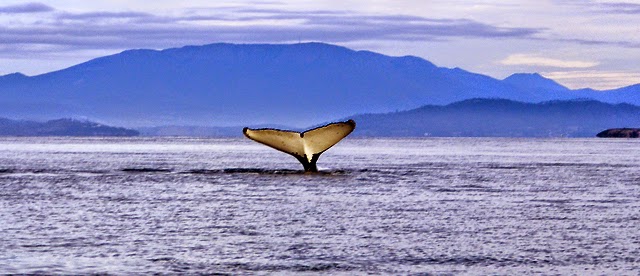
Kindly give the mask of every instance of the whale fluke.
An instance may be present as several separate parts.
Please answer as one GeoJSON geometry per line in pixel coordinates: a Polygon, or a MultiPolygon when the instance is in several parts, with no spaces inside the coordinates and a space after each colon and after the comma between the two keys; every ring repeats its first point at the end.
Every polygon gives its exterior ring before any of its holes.
{"type": "Polygon", "coordinates": [[[295,157],[303,166],[305,171],[310,172],[317,172],[316,162],[322,153],[337,143],[352,132],[355,128],[355,123],[352,119],[345,122],[332,123],[302,132],[266,128],[262,129],[252,129],[245,127],[243,130],[244,135],[250,139],[291,155],[295,157]]]}

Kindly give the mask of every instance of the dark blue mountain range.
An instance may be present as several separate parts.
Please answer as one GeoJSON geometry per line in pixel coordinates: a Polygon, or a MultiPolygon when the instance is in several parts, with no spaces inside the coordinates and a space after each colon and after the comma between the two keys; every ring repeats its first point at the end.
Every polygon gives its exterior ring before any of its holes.
{"type": "Polygon", "coordinates": [[[59,71],[28,77],[18,73],[0,77],[0,116],[13,118],[45,120],[62,117],[82,117],[125,126],[184,125],[221,126],[270,123],[303,126],[356,114],[406,110],[429,104],[440,105],[473,98],[501,98],[527,102],[589,98],[611,103],[625,102],[640,105],[640,84],[609,91],[571,90],[537,74],[517,74],[501,80],[463,70],[438,67],[426,60],[412,56],[392,57],[367,51],[355,51],[342,47],[319,43],[303,43],[290,45],[236,44],[214,44],[160,50],[132,50],[91,60],[59,71]]]}
{"type": "Polygon", "coordinates": [[[553,101],[538,103],[527,103],[501,99],[471,99],[443,106],[429,105],[412,110],[382,114],[369,114],[359,115],[348,117],[357,121],[357,128],[353,135],[360,136],[393,137],[404,136],[414,137],[426,136],[453,137],[457,136],[470,137],[594,137],[603,130],[610,128],[640,127],[640,107],[628,104],[610,104],[592,100],[553,101]]]}
{"type": "MultiPolygon", "coordinates": [[[[470,99],[446,105],[426,105],[413,110],[385,113],[353,115],[340,120],[354,119],[358,125],[351,136],[378,137],[420,137],[425,136],[444,137],[594,137],[603,130],[613,128],[627,130],[640,127],[640,107],[628,104],[610,104],[592,100],[577,100],[553,101],[538,103],[527,103],[501,99],[470,99]]],[[[161,126],[137,129],[145,136],[201,136],[224,137],[243,137],[242,125],[232,127],[172,126],[161,126]]],[[[268,127],[301,131],[323,125],[319,124],[300,128],[284,126],[249,126],[253,128],[268,127]]]]}

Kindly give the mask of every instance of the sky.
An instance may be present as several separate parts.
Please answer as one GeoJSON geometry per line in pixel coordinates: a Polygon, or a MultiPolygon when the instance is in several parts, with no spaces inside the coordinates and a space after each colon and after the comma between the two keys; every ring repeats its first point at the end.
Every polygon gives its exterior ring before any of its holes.
{"type": "Polygon", "coordinates": [[[340,45],[356,50],[368,50],[394,56],[414,55],[428,60],[439,66],[464,69],[502,79],[514,73],[539,73],[571,88],[609,89],[640,83],[640,0],[523,0],[519,1],[459,0],[300,0],[192,1],[158,0],[111,0],[107,1],[61,0],[22,1],[2,0],[0,4],[0,75],[16,72],[35,75],[62,69],[98,57],[136,48],[158,49],[223,42],[238,43],[293,43],[315,41],[340,45]]]}

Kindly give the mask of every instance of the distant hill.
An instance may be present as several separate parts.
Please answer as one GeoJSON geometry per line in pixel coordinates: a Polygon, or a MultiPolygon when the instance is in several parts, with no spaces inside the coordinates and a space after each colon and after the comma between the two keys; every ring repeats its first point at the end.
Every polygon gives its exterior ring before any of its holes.
{"type": "Polygon", "coordinates": [[[0,77],[0,116],[43,120],[62,117],[85,117],[125,126],[185,125],[220,126],[272,123],[302,126],[359,113],[377,113],[411,109],[427,104],[442,105],[473,98],[502,98],[526,102],[590,98],[613,103],[624,102],[640,104],[640,84],[609,91],[571,90],[537,74],[516,74],[503,81],[457,68],[452,69],[439,67],[426,60],[414,56],[392,57],[367,51],[355,51],[342,47],[320,43],[307,43],[284,45],[219,43],[162,50],[130,50],[117,54],[99,58],[58,71],[30,77],[17,73],[0,77]]]}
{"type": "Polygon", "coordinates": [[[230,127],[219,127],[197,126],[159,126],[155,127],[144,127],[136,129],[144,136],[180,136],[203,137],[238,137],[242,136],[242,126],[230,127]]]}
{"type": "Polygon", "coordinates": [[[0,118],[0,136],[135,136],[139,135],[139,131],[124,128],[108,126],[92,122],[69,119],[61,119],[44,122],[24,121],[12,120],[4,118],[0,118]]]}
{"type": "MultiPolygon", "coordinates": [[[[550,79],[545,78],[537,73],[516,73],[504,79],[503,82],[513,86],[515,89],[534,96],[533,97],[540,101],[553,99],[557,100],[562,99],[567,99],[573,97],[580,97],[567,88],[550,79]]],[[[590,93],[586,93],[582,96],[588,97],[590,93]]]]}
{"type": "Polygon", "coordinates": [[[358,115],[350,117],[358,123],[354,136],[379,136],[386,137],[409,136],[462,136],[485,137],[593,137],[604,129],[619,127],[640,127],[640,107],[627,104],[609,104],[591,100],[553,101],[534,104],[501,99],[472,99],[441,106],[430,105],[407,111],[382,114],[372,114],[358,115]]]}
{"type": "Polygon", "coordinates": [[[552,80],[545,78],[537,73],[517,73],[509,76],[502,81],[508,84],[513,85],[519,88],[535,90],[546,91],[566,91],[570,90],[567,87],[563,86],[552,80]]]}
{"type": "Polygon", "coordinates": [[[204,137],[239,137],[243,136],[243,127],[258,128],[268,128],[285,129],[298,131],[302,131],[306,129],[282,125],[270,124],[259,124],[257,125],[241,125],[220,127],[216,126],[198,126],[188,125],[184,126],[176,125],[169,125],[149,127],[141,127],[137,129],[142,136],[181,136],[204,137]]]}

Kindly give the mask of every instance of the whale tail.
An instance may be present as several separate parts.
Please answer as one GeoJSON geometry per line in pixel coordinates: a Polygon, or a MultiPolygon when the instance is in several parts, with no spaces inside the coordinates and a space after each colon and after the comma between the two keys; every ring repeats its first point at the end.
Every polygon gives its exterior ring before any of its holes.
{"type": "Polygon", "coordinates": [[[323,126],[302,132],[283,130],[264,128],[266,129],[252,129],[245,127],[243,130],[244,135],[250,139],[291,155],[295,157],[303,166],[306,172],[317,172],[317,168],[316,163],[320,155],[352,132],[355,128],[355,123],[352,119],[344,122],[331,123],[323,126]]]}

